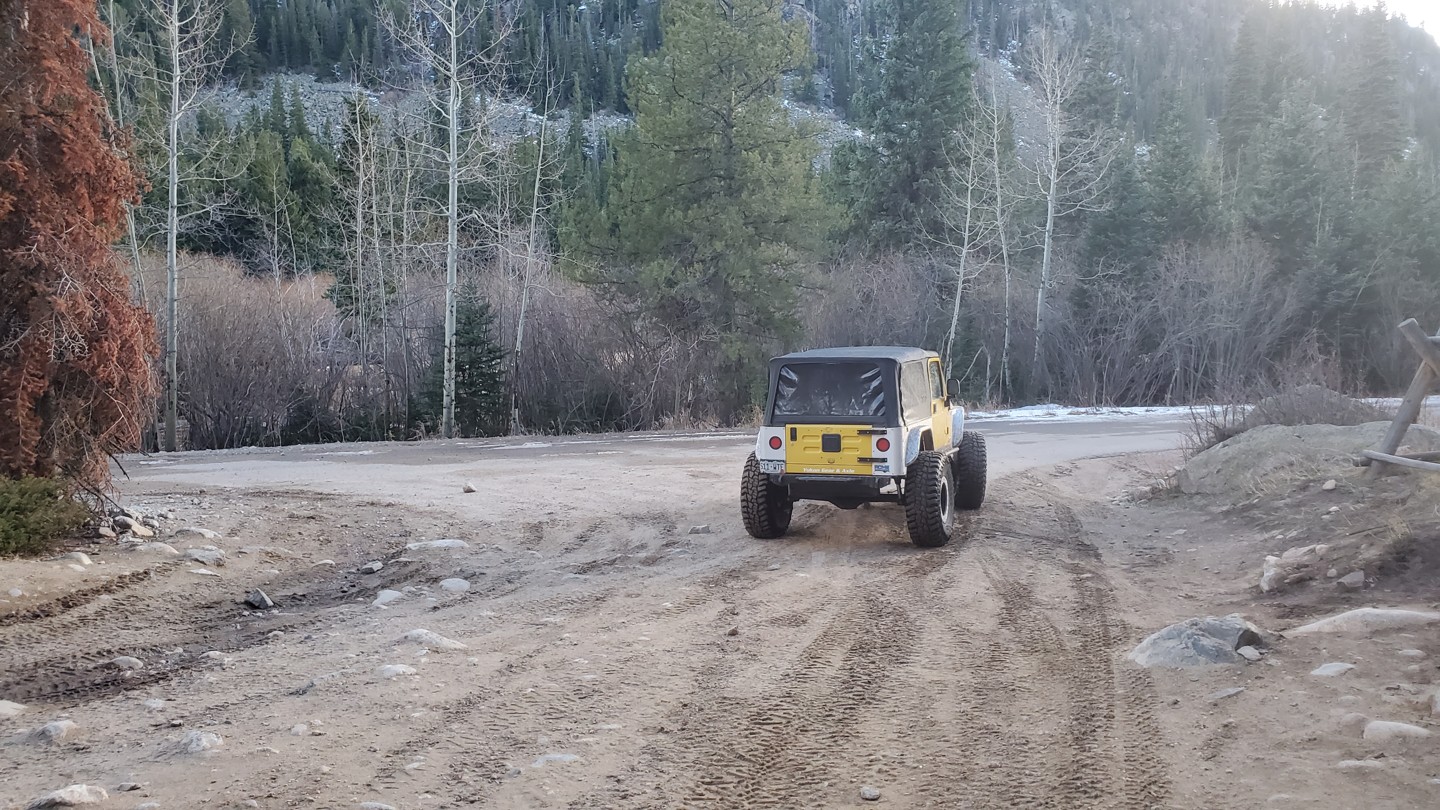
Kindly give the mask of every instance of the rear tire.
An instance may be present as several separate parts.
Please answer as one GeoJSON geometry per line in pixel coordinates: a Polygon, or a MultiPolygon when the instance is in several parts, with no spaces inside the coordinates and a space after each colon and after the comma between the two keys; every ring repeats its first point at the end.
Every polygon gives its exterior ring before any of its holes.
{"type": "Polygon", "coordinates": [[[743,522],[748,533],[758,539],[777,539],[787,532],[794,508],[785,489],[772,483],[767,474],[761,472],[757,459],[753,453],[748,457],[744,470],[741,489],[741,501],[743,522]]]}
{"type": "Polygon", "coordinates": [[[942,547],[949,543],[953,529],[955,505],[952,465],[946,454],[935,451],[922,451],[907,470],[905,505],[908,531],[912,541],[916,546],[929,548],[942,547]]]}
{"type": "Polygon", "coordinates": [[[967,431],[963,434],[961,442],[954,458],[955,503],[958,508],[966,510],[975,510],[981,507],[985,499],[987,484],[987,453],[985,439],[982,434],[967,431]]]}

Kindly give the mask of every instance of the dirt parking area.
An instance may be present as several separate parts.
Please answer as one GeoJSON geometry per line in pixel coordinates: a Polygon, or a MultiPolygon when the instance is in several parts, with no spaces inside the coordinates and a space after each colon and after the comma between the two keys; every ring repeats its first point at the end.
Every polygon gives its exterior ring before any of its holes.
{"type": "Polygon", "coordinates": [[[0,715],[0,806],[17,807],[68,784],[104,787],[102,807],[639,808],[716,807],[1096,808],[1421,807],[1440,803],[1436,738],[1380,746],[1353,729],[1356,714],[1434,726],[1423,704],[1439,675],[1440,627],[1374,637],[1282,639],[1255,665],[1180,671],[1139,669],[1124,656],[1142,637],[1173,620],[1238,612],[1275,631],[1350,603],[1424,605],[1423,576],[1396,593],[1285,601],[1254,592],[1268,529],[1209,502],[1177,498],[1130,503],[1124,494],[1177,463],[1174,427],[1145,431],[1140,454],[1034,463],[1031,433],[991,438],[995,472],[986,508],[965,518],[964,539],[938,551],[911,547],[898,508],[800,507],[791,538],[763,543],[743,534],[735,501],[745,439],[701,436],[578,445],[410,446],[393,452],[353,446],[287,457],[276,451],[136,460],[122,500],[147,514],[170,512],[157,538],[175,550],[124,551],[98,544],[76,546],[88,557],[0,564],[0,698],[22,707],[0,715]],[[1314,679],[1309,670],[1341,657],[1357,665],[1345,678],[1314,679]],[[220,533],[215,539],[173,532],[191,525],[220,533]],[[259,587],[274,605],[243,603],[259,587]]]}

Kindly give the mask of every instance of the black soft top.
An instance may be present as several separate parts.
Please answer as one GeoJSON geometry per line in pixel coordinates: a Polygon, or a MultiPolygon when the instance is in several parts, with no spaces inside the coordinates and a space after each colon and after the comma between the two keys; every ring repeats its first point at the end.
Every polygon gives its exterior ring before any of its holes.
{"type": "Polygon", "coordinates": [[[902,362],[938,357],[937,353],[911,347],[881,346],[865,346],[863,347],[842,347],[815,349],[791,353],[774,358],[774,362],[796,361],[857,360],[872,360],[881,359],[902,362]]]}

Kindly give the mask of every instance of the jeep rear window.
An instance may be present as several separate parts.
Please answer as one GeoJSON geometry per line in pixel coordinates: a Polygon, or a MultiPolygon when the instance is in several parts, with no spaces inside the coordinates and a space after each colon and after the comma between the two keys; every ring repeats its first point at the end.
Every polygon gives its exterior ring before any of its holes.
{"type": "Polygon", "coordinates": [[[839,363],[803,363],[782,366],[779,372],[774,408],[775,417],[799,417],[810,418],[829,417],[879,419],[887,415],[884,378],[880,368],[872,363],[843,362],[839,363]]]}

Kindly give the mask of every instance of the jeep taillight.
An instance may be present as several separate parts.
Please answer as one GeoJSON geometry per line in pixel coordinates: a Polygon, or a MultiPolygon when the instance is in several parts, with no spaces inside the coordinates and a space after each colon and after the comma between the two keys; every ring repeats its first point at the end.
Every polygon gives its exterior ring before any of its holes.
{"type": "Polygon", "coordinates": [[[888,438],[882,437],[876,441],[875,446],[876,450],[880,452],[887,452],[891,449],[891,444],[888,438]]]}
{"type": "Polygon", "coordinates": [[[769,440],[769,445],[772,450],[780,450],[783,444],[782,439],[778,436],[772,436],[769,440]]]}

